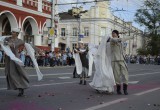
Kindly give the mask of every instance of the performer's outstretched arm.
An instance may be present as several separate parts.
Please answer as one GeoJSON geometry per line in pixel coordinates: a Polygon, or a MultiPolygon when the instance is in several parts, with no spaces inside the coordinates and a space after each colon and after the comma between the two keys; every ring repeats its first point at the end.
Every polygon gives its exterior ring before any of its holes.
{"type": "Polygon", "coordinates": [[[119,42],[125,42],[126,41],[134,38],[134,36],[129,36],[131,37],[119,38],[110,38],[106,41],[109,42],[116,42],[114,43],[119,42]]]}

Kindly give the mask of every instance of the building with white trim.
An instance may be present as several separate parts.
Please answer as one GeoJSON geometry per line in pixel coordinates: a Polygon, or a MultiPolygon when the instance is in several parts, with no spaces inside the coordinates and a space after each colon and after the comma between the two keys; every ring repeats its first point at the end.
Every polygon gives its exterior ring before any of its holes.
{"type": "MultiPolygon", "coordinates": [[[[115,29],[121,32],[127,32],[127,34],[123,34],[119,36],[122,37],[126,37],[135,35],[134,39],[132,39],[128,41],[124,44],[126,54],[135,55],[137,54],[137,49],[141,47],[142,45],[142,31],[133,26],[131,22],[127,22],[115,16],[110,12],[109,7],[109,2],[105,1],[107,2],[100,2],[90,8],[91,9],[86,12],[87,13],[81,14],[81,23],[80,28],[81,32],[80,33],[84,35],[84,39],[83,37],[82,40],[85,44],[92,43],[98,45],[102,39],[102,36],[109,35],[107,36],[111,36],[111,32],[115,29]]],[[[58,25],[59,35],[59,46],[63,48],[69,47],[71,50],[76,46],[78,39],[79,24],[78,20],[74,17],[70,15],[66,12],[62,12],[64,13],[59,13],[60,18],[59,27],[58,25]]]]}
{"type": "Polygon", "coordinates": [[[35,45],[40,47],[43,49],[49,49],[48,44],[48,30],[46,27],[46,19],[51,19],[51,3],[46,0],[0,0],[0,35],[11,35],[11,29],[14,28],[20,28],[23,34],[21,39],[25,41],[30,43],[31,42],[35,45]]]}

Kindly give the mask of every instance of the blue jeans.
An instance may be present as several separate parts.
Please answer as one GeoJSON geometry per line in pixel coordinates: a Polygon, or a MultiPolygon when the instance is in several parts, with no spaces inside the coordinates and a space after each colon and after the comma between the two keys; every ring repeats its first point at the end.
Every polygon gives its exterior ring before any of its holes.
{"type": "Polygon", "coordinates": [[[66,60],[63,60],[62,63],[63,66],[66,65],[67,61],[66,63],[66,60]]]}

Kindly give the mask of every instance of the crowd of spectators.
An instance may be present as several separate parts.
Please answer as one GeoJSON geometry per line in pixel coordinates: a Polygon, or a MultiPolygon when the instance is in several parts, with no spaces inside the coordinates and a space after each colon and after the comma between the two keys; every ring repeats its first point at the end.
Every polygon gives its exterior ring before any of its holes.
{"type": "Polygon", "coordinates": [[[160,56],[155,56],[147,55],[149,56],[141,55],[125,55],[125,59],[127,63],[131,63],[142,64],[149,64],[160,65],[160,56]]]}
{"type": "MultiPolygon", "coordinates": [[[[75,64],[75,63],[72,52],[69,50],[63,51],[65,50],[55,52],[44,50],[40,50],[40,52],[39,53],[35,53],[36,58],[39,66],[48,66],[52,67],[57,66],[67,66],[67,65],[71,66],[75,64]]],[[[147,64],[160,65],[160,56],[155,56],[147,55],[149,56],[141,55],[125,55],[125,59],[128,64],[130,63],[135,64],[147,64]]],[[[29,55],[27,55],[27,53],[24,49],[19,51],[19,56],[21,60],[22,60],[26,67],[31,67],[29,66],[33,67],[33,64],[29,55]]],[[[0,52],[0,63],[4,63],[4,53],[1,49],[0,52]]]]}
{"type": "MultiPolygon", "coordinates": [[[[36,52],[35,54],[37,61],[38,65],[41,66],[48,66],[52,67],[57,66],[65,66],[69,65],[70,66],[74,65],[75,62],[74,61],[73,55],[71,51],[70,50],[66,51],[63,50],[63,51],[54,52],[45,50],[40,50],[40,52],[36,52]]],[[[30,57],[24,49],[23,50],[19,50],[19,57],[22,61],[24,63],[25,67],[33,67],[33,65],[32,61],[30,57]]],[[[4,52],[2,51],[0,51],[0,63],[4,63],[4,52]]]]}
{"type": "Polygon", "coordinates": [[[36,56],[37,57],[37,61],[40,67],[41,66],[52,66],[50,67],[57,66],[65,66],[70,65],[68,66],[74,65],[74,61],[73,57],[72,52],[68,51],[69,52],[65,51],[54,52],[50,51],[43,51],[41,54],[36,56]]]}

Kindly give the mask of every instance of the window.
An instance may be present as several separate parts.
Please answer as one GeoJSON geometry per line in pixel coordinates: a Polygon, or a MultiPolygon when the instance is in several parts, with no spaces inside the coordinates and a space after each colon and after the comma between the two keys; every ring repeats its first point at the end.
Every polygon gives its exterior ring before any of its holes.
{"type": "Polygon", "coordinates": [[[27,0],[27,5],[29,5],[29,0],[27,0]]]}
{"type": "Polygon", "coordinates": [[[25,35],[24,38],[24,42],[29,43],[31,43],[31,41],[34,45],[34,36],[33,35],[29,36],[31,35],[25,35]]]}
{"type": "Polygon", "coordinates": [[[84,36],[89,36],[89,29],[90,28],[86,27],[84,29],[84,36]]]}
{"type": "Polygon", "coordinates": [[[105,36],[106,34],[106,27],[101,27],[101,36],[105,36]]]}
{"type": "Polygon", "coordinates": [[[34,6],[37,7],[38,5],[38,1],[34,0],[34,6]]]}
{"type": "Polygon", "coordinates": [[[77,44],[75,43],[74,44],[73,42],[72,47],[74,50],[77,46],[77,44]]]}
{"type": "Polygon", "coordinates": [[[33,6],[33,1],[31,1],[31,6],[33,6]]]}
{"type": "Polygon", "coordinates": [[[42,5],[44,10],[45,4],[43,3],[42,5]]]}
{"type": "Polygon", "coordinates": [[[65,34],[65,28],[61,28],[61,36],[65,36],[66,32],[65,34]]]}
{"type": "Polygon", "coordinates": [[[49,11],[51,11],[51,6],[49,6],[49,11]]]}
{"type": "Polygon", "coordinates": [[[77,28],[73,28],[73,36],[78,36],[78,32],[77,28]]]}
{"type": "Polygon", "coordinates": [[[48,10],[48,5],[46,5],[46,10],[48,10]]]}

